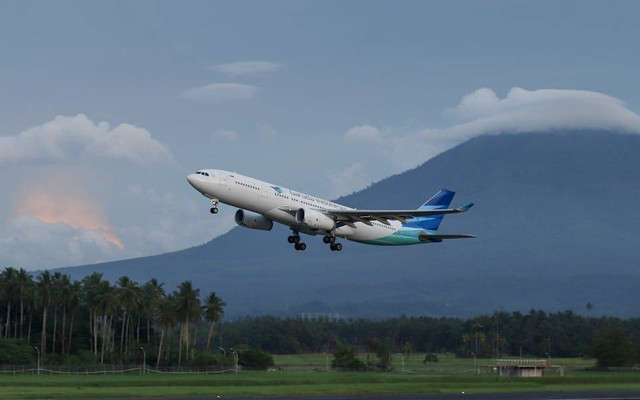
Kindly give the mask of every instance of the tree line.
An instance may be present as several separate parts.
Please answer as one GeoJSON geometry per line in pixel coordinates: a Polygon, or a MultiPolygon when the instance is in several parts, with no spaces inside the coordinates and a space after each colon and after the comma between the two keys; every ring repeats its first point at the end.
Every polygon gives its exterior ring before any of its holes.
{"type": "Polygon", "coordinates": [[[223,317],[226,304],[213,291],[202,302],[199,289],[194,288],[191,281],[182,282],[173,292],[167,294],[163,284],[153,279],[141,285],[124,275],[113,284],[96,272],[79,281],[72,281],[68,275],[56,272],[43,271],[34,277],[24,269],[5,268],[0,275],[0,296],[3,306],[0,315],[0,338],[17,340],[20,344],[37,347],[43,359],[52,362],[62,362],[74,353],[90,351],[94,362],[105,363],[121,363],[128,362],[137,357],[140,349],[155,355],[155,364],[181,364],[189,361],[193,354],[192,348],[197,341],[198,326],[203,320],[208,326],[205,347],[210,352],[217,322],[223,317]]]}
{"type": "Polygon", "coordinates": [[[5,268],[0,274],[0,363],[4,363],[2,346],[11,341],[24,346],[23,351],[32,353],[36,346],[44,361],[51,363],[65,363],[74,357],[82,363],[127,363],[139,360],[141,347],[145,350],[147,364],[177,366],[203,363],[211,365],[220,361],[213,356],[220,346],[261,350],[278,354],[333,352],[346,347],[369,353],[401,352],[452,353],[462,357],[498,357],[509,356],[560,357],[594,356],[599,349],[611,348],[610,344],[602,339],[603,332],[611,332],[627,355],[640,354],[640,318],[626,319],[580,315],[569,311],[548,313],[540,310],[531,310],[527,313],[500,311],[468,319],[444,317],[401,317],[378,320],[362,319],[330,320],[263,316],[221,321],[226,303],[213,292],[201,299],[199,290],[188,280],[169,293],[155,278],[140,284],[124,276],[113,283],[107,280],[99,273],[94,273],[79,281],[72,281],[68,275],[57,272],[42,271],[35,277],[23,269],[5,268]]]}
{"type": "Polygon", "coordinates": [[[547,313],[541,310],[531,310],[527,313],[501,311],[466,319],[459,318],[418,316],[392,318],[380,320],[360,319],[349,319],[334,321],[323,319],[279,318],[267,316],[246,318],[222,323],[220,329],[226,343],[242,343],[274,353],[284,353],[333,352],[340,347],[354,348],[362,352],[378,353],[383,349],[396,353],[418,352],[423,353],[451,353],[463,357],[502,357],[517,356],[546,358],[596,356],[598,339],[612,332],[623,340],[634,354],[640,354],[640,319],[622,319],[603,316],[599,317],[585,316],[569,311],[547,313]]]}

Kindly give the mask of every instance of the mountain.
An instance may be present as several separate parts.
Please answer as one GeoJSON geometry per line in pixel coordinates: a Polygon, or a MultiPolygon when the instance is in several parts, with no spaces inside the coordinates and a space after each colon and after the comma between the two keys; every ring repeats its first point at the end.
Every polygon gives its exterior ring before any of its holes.
{"type": "MultiPolygon", "coordinates": [[[[479,238],[405,247],[375,247],[345,241],[343,252],[331,252],[319,237],[305,239],[309,248],[304,252],[294,251],[286,239],[289,231],[281,226],[268,233],[238,227],[204,245],[156,256],[62,269],[76,279],[97,270],[112,280],[124,274],[141,282],[155,276],[171,288],[183,280],[190,279],[205,292],[215,290],[228,302],[228,315],[265,314],[289,315],[304,312],[337,312],[345,315],[374,317],[405,314],[451,315],[468,316],[503,308],[507,310],[536,308],[584,311],[587,301],[594,305],[593,313],[627,316],[637,315],[640,302],[640,258],[638,254],[640,219],[640,135],[588,131],[494,135],[478,137],[445,152],[414,169],[384,179],[363,190],[336,201],[360,208],[416,208],[441,187],[457,191],[453,206],[473,201],[476,205],[469,213],[446,216],[438,232],[475,234],[479,238]]],[[[202,217],[216,221],[203,207],[202,217]]]]}

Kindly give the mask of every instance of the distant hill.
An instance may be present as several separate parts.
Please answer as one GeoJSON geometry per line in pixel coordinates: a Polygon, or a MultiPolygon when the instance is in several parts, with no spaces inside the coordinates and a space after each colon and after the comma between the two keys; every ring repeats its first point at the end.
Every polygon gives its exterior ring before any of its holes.
{"type": "MultiPolygon", "coordinates": [[[[171,287],[188,278],[205,291],[216,290],[228,303],[229,316],[270,313],[283,315],[304,312],[338,312],[351,316],[384,316],[406,314],[452,315],[467,316],[502,308],[507,310],[537,308],[553,310],[570,308],[583,313],[587,302],[594,304],[593,314],[638,315],[640,276],[640,136],[599,132],[568,132],[480,136],[443,153],[416,168],[375,183],[367,188],[337,201],[360,208],[416,208],[441,187],[457,191],[454,206],[473,201],[477,205],[467,214],[446,216],[439,230],[444,233],[473,233],[479,238],[407,247],[373,247],[346,241],[343,252],[330,252],[318,237],[306,239],[308,251],[296,252],[286,240],[288,229],[278,227],[268,233],[239,227],[203,245],[176,252],[149,257],[62,269],[77,278],[97,270],[112,279],[125,274],[140,281],[156,277],[171,287]]],[[[203,218],[216,219],[203,209],[203,218]]]]}

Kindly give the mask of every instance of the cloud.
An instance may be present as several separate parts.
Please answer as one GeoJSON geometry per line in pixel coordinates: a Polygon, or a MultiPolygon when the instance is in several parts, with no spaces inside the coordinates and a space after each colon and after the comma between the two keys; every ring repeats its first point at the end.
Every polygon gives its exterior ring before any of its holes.
{"type": "Polygon", "coordinates": [[[376,127],[367,125],[351,128],[345,135],[345,140],[359,140],[377,143],[381,154],[386,154],[394,166],[394,172],[413,167],[461,143],[479,135],[507,133],[511,134],[576,130],[604,130],[628,133],[640,133],[640,116],[626,108],[622,100],[597,92],[576,90],[544,89],[531,91],[516,87],[510,90],[504,98],[500,98],[492,89],[482,88],[464,96],[455,107],[445,110],[444,114],[454,122],[451,126],[439,129],[425,129],[407,134],[381,135],[376,127]]]}
{"type": "Polygon", "coordinates": [[[259,134],[265,137],[274,137],[279,135],[279,132],[268,124],[260,123],[256,124],[257,129],[259,133],[259,134]]]}
{"type": "Polygon", "coordinates": [[[73,227],[62,222],[48,223],[32,217],[24,215],[14,219],[0,227],[0,252],[3,264],[19,266],[28,269],[37,269],[43,267],[54,267],[84,264],[109,260],[117,257],[122,254],[120,249],[106,238],[100,231],[73,227]]]}
{"type": "Polygon", "coordinates": [[[30,184],[22,188],[22,194],[18,196],[9,219],[15,219],[26,216],[46,224],[64,224],[76,229],[90,231],[102,236],[103,240],[122,250],[126,249],[119,237],[114,234],[111,225],[99,199],[90,197],[80,186],[68,178],[62,178],[50,175],[44,183],[30,184]]]}
{"type": "Polygon", "coordinates": [[[382,135],[380,131],[375,126],[367,125],[363,125],[350,128],[345,134],[345,140],[353,142],[380,142],[382,139],[382,135]]]}
{"type": "Polygon", "coordinates": [[[334,188],[336,197],[350,193],[356,190],[360,190],[372,182],[368,177],[364,165],[360,163],[354,163],[343,170],[329,175],[328,178],[334,188]]]}
{"type": "Polygon", "coordinates": [[[479,89],[464,96],[455,108],[448,110],[444,113],[463,123],[445,129],[445,133],[451,135],[472,136],[488,133],[505,133],[538,132],[556,130],[598,129],[634,133],[640,133],[640,116],[626,108],[621,100],[598,92],[574,90],[547,89],[531,91],[516,87],[510,90],[505,98],[500,99],[493,90],[486,88],[479,89]]]}
{"type": "Polygon", "coordinates": [[[186,91],[181,94],[182,98],[206,102],[218,102],[231,101],[248,100],[254,98],[258,91],[257,87],[250,85],[234,83],[215,83],[209,85],[193,88],[186,91]]]}
{"type": "Polygon", "coordinates": [[[95,123],[83,114],[79,114],[74,117],[58,116],[52,121],[26,130],[17,135],[0,137],[0,165],[29,161],[62,161],[72,158],[107,158],[123,160],[140,164],[152,163],[166,161],[172,158],[170,151],[161,143],[154,139],[148,131],[130,124],[121,124],[112,129],[107,122],[95,123]]]}
{"type": "Polygon", "coordinates": [[[211,67],[212,70],[234,76],[238,76],[256,74],[276,71],[281,70],[284,66],[276,63],[264,61],[245,61],[243,62],[237,62],[221,64],[211,67]]]}
{"type": "Polygon", "coordinates": [[[225,140],[233,142],[238,140],[239,136],[237,132],[231,130],[227,130],[222,129],[218,130],[217,130],[212,134],[214,138],[219,139],[225,140]]]}

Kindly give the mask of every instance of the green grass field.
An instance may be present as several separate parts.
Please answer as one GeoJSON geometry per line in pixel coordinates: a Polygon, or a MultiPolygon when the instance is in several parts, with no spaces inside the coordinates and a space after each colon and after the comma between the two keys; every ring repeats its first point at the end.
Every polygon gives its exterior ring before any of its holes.
{"type": "MultiPolygon", "coordinates": [[[[475,375],[473,360],[442,356],[438,363],[421,364],[423,356],[417,355],[405,361],[406,373],[401,373],[400,356],[393,357],[395,371],[387,373],[371,372],[361,373],[325,372],[326,358],[321,354],[282,356],[274,357],[281,370],[268,372],[241,372],[237,375],[232,374],[214,375],[106,375],[73,376],[63,375],[0,375],[0,398],[23,398],[172,397],[228,397],[294,395],[307,396],[364,394],[455,393],[538,391],[623,390],[640,390],[640,373],[585,372],[577,369],[593,365],[593,360],[571,359],[558,359],[553,363],[570,366],[565,377],[551,376],[540,378],[501,378],[491,374],[475,375]]],[[[478,360],[478,364],[488,364],[493,360],[478,360]]]]}

